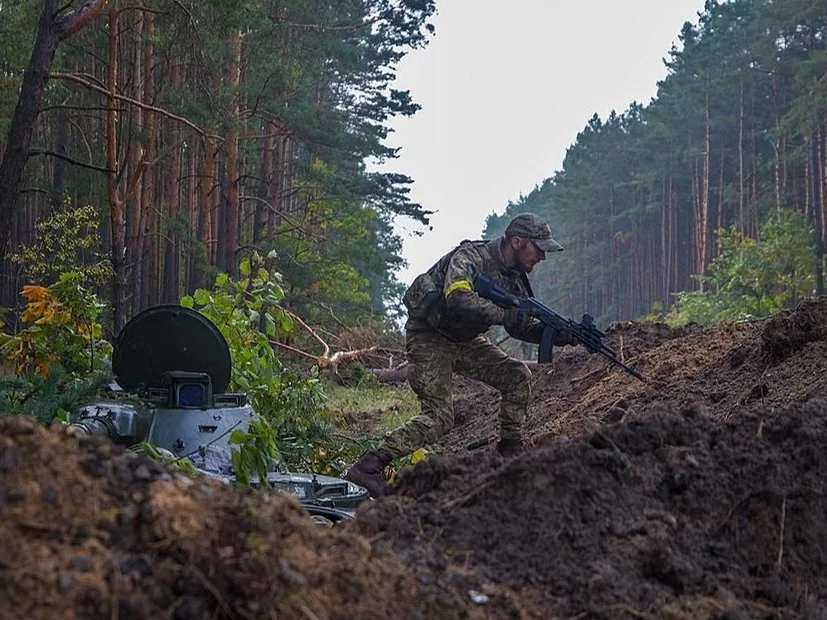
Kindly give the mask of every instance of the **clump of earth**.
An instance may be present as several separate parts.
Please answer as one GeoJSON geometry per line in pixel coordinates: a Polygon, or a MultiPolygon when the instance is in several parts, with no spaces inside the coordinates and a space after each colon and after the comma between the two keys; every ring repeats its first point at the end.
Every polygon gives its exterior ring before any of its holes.
{"type": "Polygon", "coordinates": [[[186,479],[155,462],[94,439],[79,439],[19,417],[0,418],[0,616],[12,618],[687,618],[827,618],[827,299],[816,299],[763,321],[718,327],[617,324],[608,329],[609,345],[650,378],[645,384],[578,348],[556,352],[554,363],[534,368],[527,435],[531,448],[508,461],[493,453],[499,395],[477,382],[457,379],[455,386],[456,427],[432,450],[437,454],[400,475],[395,495],[365,504],[345,527],[327,529],[314,525],[294,500],[258,492],[240,492],[215,482],[186,479]]]}

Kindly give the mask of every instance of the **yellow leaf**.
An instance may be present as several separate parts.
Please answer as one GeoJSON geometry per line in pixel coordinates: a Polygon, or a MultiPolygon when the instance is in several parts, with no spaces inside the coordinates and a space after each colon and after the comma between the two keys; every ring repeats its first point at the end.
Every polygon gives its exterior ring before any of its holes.
{"type": "Polygon", "coordinates": [[[45,287],[32,285],[24,285],[22,291],[23,296],[27,299],[28,302],[41,300],[50,295],[45,287]]]}
{"type": "Polygon", "coordinates": [[[428,451],[424,448],[420,448],[412,453],[410,461],[412,465],[416,465],[420,463],[425,460],[428,456],[428,451]]]}

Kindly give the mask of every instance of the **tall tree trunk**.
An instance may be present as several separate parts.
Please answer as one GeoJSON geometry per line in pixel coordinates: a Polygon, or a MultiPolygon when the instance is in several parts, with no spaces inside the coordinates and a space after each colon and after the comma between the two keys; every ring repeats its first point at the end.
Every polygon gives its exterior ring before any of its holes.
{"type": "Polygon", "coordinates": [[[239,171],[239,153],[240,95],[238,88],[240,82],[241,64],[241,34],[236,32],[231,41],[230,63],[228,69],[228,85],[235,93],[235,103],[232,115],[231,124],[226,141],[227,147],[226,173],[227,177],[227,201],[225,219],[226,244],[225,249],[225,264],[229,275],[236,276],[238,267],[237,252],[239,240],[239,216],[240,212],[239,193],[240,176],[239,171]]]}
{"type": "Polygon", "coordinates": [[[226,249],[227,241],[225,226],[227,207],[227,185],[226,162],[226,154],[223,149],[218,152],[216,172],[216,178],[218,199],[211,224],[213,244],[213,254],[212,263],[221,271],[227,271],[226,259],[227,253],[226,249]]]}
{"type": "Polygon", "coordinates": [[[258,195],[259,201],[255,201],[252,236],[254,243],[259,243],[264,237],[265,222],[269,222],[269,213],[271,209],[272,169],[273,152],[275,147],[275,138],[271,131],[271,124],[266,123],[263,130],[265,134],[263,141],[261,157],[261,181],[258,195]]]}
{"type": "MultiPolygon", "coordinates": [[[[172,159],[170,177],[169,209],[165,234],[166,239],[163,272],[163,289],[162,298],[164,303],[177,303],[179,296],[180,253],[178,228],[181,193],[181,177],[182,153],[181,132],[177,123],[173,123],[171,127],[171,139],[172,159]]],[[[174,87],[178,89],[181,85],[181,73],[179,64],[174,61],[171,70],[171,80],[174,87]]]]}
{"type": "Polygon", "coordinates": [[[744,176],[745,172],[744,157],[744,83],[742,79],[740,85],[739,110],[739,126],[738,147],[739,169],[738,175],[739,191],[738,222],[737,223],[739,232],[744,235],[745,227],[745,215],[744,176]]]}
{"type": "MultiPolygon", "coordinates": [[[[142,309],[141,301],[141,280],[142,259],[140,251],[140,242],[143,232],[141,226],[143,209],[142,198],[143,180],[142,176],[137,181],[136,191],[132,200],[127,203],[127,246],[126,253],[129,270],[128,286],[132,293],[128,312],[129,316],[142,309]]],[[[131,23],[127,23],[128,41],[132,48],[127,56],[131,61],[131,95],[134,100],[143,102],[145,98],[144,92],[145,84],[144,70],[143,39],[144,22],[142,13],[135,11],[128,15],[131,23]]],[[[131,122],[139,136],[145,132],[145,114],[143,108],[136,106],[130,112],[131,122]]],[[[129,168],[133,173],[140,168],[143,155],[142,149],[133,147],[128,150],[129,154],[129,168]]]]}
{"type": "MultiPolygon", "coordinates": [[[[136,308],[140,310],[153,305],[150,290],[151,261],[148,256],[148,241],[152,228],[152,209],[157,203],[155,193],[155,174],[150,170],[142,180],[142,184],[138,200],[140,211],[138,226],[139,235],[136,248],[137,257],[136,272],[136,308]]],[[[142,46],[144,73],[143,102],[148,105],[155,99],[155,85],[153,72],[154,50],[153,40],[155,27],[154,13],[144,11],[143,16],[146,44],[142,46]]],[[[145,157],[149,160],[153,160],[155,156],[157,122],[154,112],[147,109],[144,113],[145,130],[147,143],[145,157]]]]}
{"type": "Polygon", "coordinates": [[[724,180],[725,176],[724,171],[725,165],[724,148],[722,143],[721,148],[721,153],[719,165],[719,175],[717,195],[716,216],[716,222],[715,229],[725,228],[727,222],[726,221],[724,203],[724,180]]]}
{"type": "Polygon", "coordinates": [[[288,169],[288,146],[289,138],[286,132],[282,132],[278,139],[278,147],[274,164],[274,187],[273,191],[274,207],[274,211],[272,211],[273,221],[267,223],[270,230],[271,240],[275,240],[276,229],[283,224],[286,205],[285,197],[286,193],[288,169]]]}
{"type": "MultiPolygon", "coordinates": [[[[755,121],[753,117],[750,129],[750,152],[749,159],[750,163],[749,172],[749,201],[747,207],[748,214],[747,235],[760,239],[760,214],[758,206],[758,187],[760,158],[758,154],[756,135],[755,121]]],[[[755,110],[755,105],[753,100],[752,110],[755,110]]]]}
{"type": "Polygon", "coordinates": [[[692,168],[691,172],[692,176],[691,182],[692,192],[692,214],[693,246],[691,254],[689,258],[691,262],[690,267],[691,272],[696,273],[700,272],[700,266],[698,260],[701,234],[701,222],[700,218],[701,206],[701,183],[700,179],[701,173],[699,163],[697,157],[693,157],[691,164],[692,168]]]}
{"type": "Polygon", "coordinates": [[[780,133],[780,121],[776,117],[776,131],[779,132],[773,144],[775,159],[774,170],[775,207],[776,213],[780,213],[782,207],[783,187],[783,174],[782,170],[783,150],[784,146],[783,137],[780,133]]]}
{"type": "MultiPolygon", "coordinates": [[[[161,300],[160,274],[161,264],[161,215],[158,207],[163,201],[162,194],[164,190],[162,169],[156,168],[152,175],[152,184],[153,192],[151,196],[152,208],[147,210],[147,234],[145,240],[147,251],[147,264],[144,289],[146,293],[147,308],[159,304],[161,300]]],[[[155,122],[156,132],[160,134],[157,118],[155,122]]],[[[160,151],[160,137],[156,136],[157,143],[160,151]]]]}
{"type": "Polygon", "coordinates": [[[60,13],[58,0],[45,0],[41,14],[32,54],[24,74],[15,110],[9,126],[5,147],[0,164],[0,257],[4,256],[8,246],[9,234],[14,218],[14,213],[19,195],[22,176],[28,158],[33,132],[57,46],[62,40],[81,29],[94,19],[105,4],[107,0],[87,0],[74,11],[60,13]]]}
{"type": "MultiPolygon", "coordinates": [[[[126,289],[125,256],[125,206],[117,191],[119,164],[117,135],[118,115],[117,101],[114,96],[109,96],[106,114],[106,129],[107,193],[110,209],[111,255],[112,266],[114,271],[112,289],[113,329],[117,334],[125,323],[126,289]]],[[[116,93],[118,74],[118,34],[120,13],[118,9],[111,8],[108,14],[108,41],[107,88],[112,95],[116,93]]]]}
{"type": "Polygon", "coordinates": [[[183,285],[183,292],[187,294],[194,290],[194,272],[195,259],[197,252],[196,247],[197,243],[196,234],[199,214],[197,209],[198,199],[198,181],[197,177],[199,160],[198,149],[188,142],[187,151],[187,178],[188,182],[187,203],[188,223],[186,248],[187,252],[187,258],[185,274],[185,281],[183,285]]]}
{"type": "Polygon", "coordinates": [[[206,286],[204,267],[211,259],[211,249],[214,239],[211,235],[210,221],[216,201],[216,154],[217,148],[214,138],[205,137],[203,143],[204,154],[203,173],[200,178],[197,232],[197,239],[204,247],[205,253],[196,264],[193,286],[197,287],[206,286]]]}
{"type": "MultiPolygon", "coordinates": [[[[62,207],[63,195],[65,188],[68,163],[66,159],[56,158],[54,165],[52,191],[50,202],[52,211],[58,210],[62,207]]],[[[61,110],[58,114],[57,123],[57,134],[55,146],[55,152],[67,158],[69,151],[68,124],[68,119],[65,110],[61,110]]]]}
{"type": "Polygon", "coordinates": [[[672,176],[671,171],[663,181],[662,200],[661,233],[661,252],[662,280],[661,299],[664,311],[668,309],[670,305],[673,282],[672,277],[674,266],[676,249],[674,235],[674,217],[672,201],[672,176]]]}
{"type": "Polygon", "coordinates": [[[108,51],[106,77],[106,87],[109,94],[107,98],[106,125],[107,195],[110,207],[111,256],[113,271],[112,295],[113,325],[116,333],[122,328],[128,317],[127,295],[128,287],[128,271],[126,237],[126,206],[135,195],[147,163],[142,147],[141,156],[123,194],[118,193],[118,184],[122,180],[118,141],[118,129],[119,117],[117,93],[119,78],[118,66],[120,9],[110,8],[108,14],[108,51]]]}
{"type": "Polygon", "coordinates": [[[701,194],[699,204],[700,209],[699,218],[699,238],[698,257],[699,262],[698,274],[703,272],[709,259],[710,219],[710,186],[711,164],[711,128],[709,95],[707,94],[705,109],[705,126],[703,168],[701,183],[701,194]]]}

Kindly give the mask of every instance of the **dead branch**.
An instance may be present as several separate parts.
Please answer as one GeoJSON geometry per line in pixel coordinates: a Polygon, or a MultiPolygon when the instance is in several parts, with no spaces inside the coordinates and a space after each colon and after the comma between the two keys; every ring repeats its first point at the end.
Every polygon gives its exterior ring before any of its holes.
{"type": "MultiPolygon", "coordinates": [[[[324,353],[317,359],[329,359],[330,348],[328,344],[306,323],[297,315],[288,311],[288,314],[295,320],[316,340],[324,347],[324,353]]],[[[320,367],[328,367],[324,366],[320,363],[320,367]]]]}
{"type": "Polygon", "coordinates": [[[315,360],[317,359],[317,356],[306,352],[299,349],[283,343],[271,339],[271,345],[297,354],[315,360]]]}
{"type": "Polygon", "coordinates": [[[51,150],[29,149],[29,156],[34,156],[41,155],[54,157],[68,162],[74,165],[104,173],[115,172],[107,168],[85,163],[51,150]]]}
{"type": "Polygon", "coordinates": [[[147,104],[125,96],[115,93],[73,74],[61,73],[50,73],[49,77],[55,79],[60,79],[77,83],[85,87],[90,90],[100,93],[112,99],[121,101],[148,111],[154,112],[185,125],[195,131],[200,135],[216,139],[221,139],[220,136],[208,133],[187,119],[161,108],[147,104]]]}
{"type": "Polygon", "coordinates": [[[604,372],[605,372],[605,368],[600,368],[596,370],[591,372],[590,372],[585,375],[578,377],[573,377],[570,381],[573,383],[577,383],[591,378],[604,372]]]}
{"type": "Polygon", "coordinates": [[[369,372],[382,382],[391,384],[404,383],[407,379],[407,362],[392,368],[376,368],[368,369],[369,372]]]}
{"type": "Polygon", "coordinates": [[[289,315],[318,342],[322,345],[324,350],[322,355],[315,355],[289,345],[271,339],[271,345],[287,350],[315,361],[320,370],[330,370],[338,375],[338,369],[341,364],[353,361],[364,355],[374,352],[378,349],[377,345],[365,348],[348,351],[341,351],[331,354],[329,345],[320,337],[316,331],[297,315],[288,311],[289,315]]]}

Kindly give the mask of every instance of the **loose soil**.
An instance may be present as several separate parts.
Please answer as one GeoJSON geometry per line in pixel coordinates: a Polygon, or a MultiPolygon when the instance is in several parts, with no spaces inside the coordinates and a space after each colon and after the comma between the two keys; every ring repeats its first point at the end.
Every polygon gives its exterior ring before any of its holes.
{"type": "Polygon", "coordinates": [[[493,453],[499,395],[481,384],[458,378],[455,384],[455,427],[433,450],[438,454],[400,475],[396,495],[365,504],[348,526],[331,530],[313,525],[293,500],[255,492],[241,493],[213,482],[188,480],[153,462],[97,440],[78,440],[60,429],[43,429],[22,418],[0,418],[0,617],[7,618],[686,618],[827,618],[827,299],[817,299],[767,320],[713,328],[620,323],[608,329],[608,344],[650,378],[644,384],[578,348],[555,352],[554,363],[536,368],[527,431],[530,449],[508,461],[493,453]]]}

